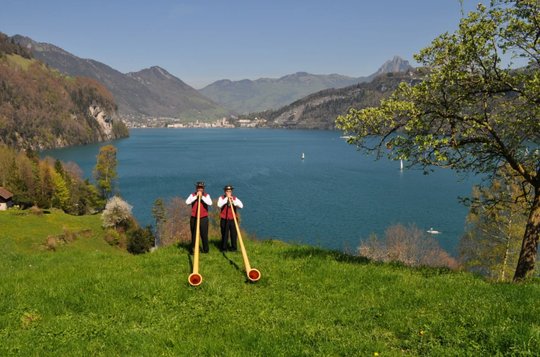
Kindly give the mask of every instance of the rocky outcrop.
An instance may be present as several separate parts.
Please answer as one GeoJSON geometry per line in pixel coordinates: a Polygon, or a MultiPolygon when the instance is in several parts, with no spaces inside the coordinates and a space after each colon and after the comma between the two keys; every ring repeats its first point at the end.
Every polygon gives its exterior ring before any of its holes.
{"type": "Polygon", "coordinates": [[[107,114],[107,112],[98,105],[94,103],[89,107],[90,115],[95,119],[99,126],[103,134],[103,140],[109,140],[114,139],[113,134],[113,121],[112,117],[107,114]]]}

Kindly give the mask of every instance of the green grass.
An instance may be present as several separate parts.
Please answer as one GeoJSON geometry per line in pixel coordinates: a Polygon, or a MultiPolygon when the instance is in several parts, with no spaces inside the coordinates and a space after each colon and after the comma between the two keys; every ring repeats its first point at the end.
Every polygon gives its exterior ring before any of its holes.
{"type": "Polygon", "coordinates": [[[540,283],[536,281],[518,285],[490,283],[469,274],[436,269],[412,269],[397,265],[372,263],[360,258],[318,248],[285,244],[278,241],[246,242],[251,265],[261,271],[262,277],[258,283],[247,283],[240,253],[221,254],[212,242],[210,254],[200,256],[200,272],[204,279],[201,286],[194,288],[188,285],[187,278],[191,270],[191,259],[184,247],[169,247],[141,256],[133,256],[108,246],[102,239],[99,216],[72,217],[56,211],[42,216],[20,215],[13,212],[0,212],[0,355],[161,355],[172,356],[185,355],[286,356],[309,355],[333,356],[412,355],[452,356],[461,355],[537,355],[540,350],[540,283]],[[95,234],[82,236],[54,251],[47,250],[44,244],[48,235],[60,235],[65,229],[73,231],[92,230],[95,234]]]}

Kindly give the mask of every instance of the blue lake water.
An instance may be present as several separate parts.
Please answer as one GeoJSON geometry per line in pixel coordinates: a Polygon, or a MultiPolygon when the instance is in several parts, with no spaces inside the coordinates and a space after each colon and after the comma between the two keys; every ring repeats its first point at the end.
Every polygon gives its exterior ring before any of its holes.
{"type": "MultiPolygon", "coordinates": [[[[275,238],[291,242],[305,243],[334,249],[353,250],[372,233],[382,236],[386,228],[394,224],[413,224],[425,231],[431,227],[443,233],[436,236],[442,246],[451,253],[455,253],[458,241],[463,233],[467,208],[459,203],[458,196],[469,196],[475,178],[463,179],[452,171],[440,169],[428,175],[419,170],[399,170],[399,162],[385,160],[375,161],[372,156],[365,156],[341,139],[340,132],[260,129],[132,129],[129,138],[112,142],[118,149],[119,189],[122,197],[133,206],[133,213],[142,225],[154,224],[151,212],[153,203],[157,197],[167,199],[177,196],[184,198],[192,191],[195,182],[201,180],[206,182],[208,192],[216,202],[225,184],[233,184],[236,194],[244,203],[242,226],[260,238],[275,238]],[[300,159],[303,152],[306,159],[300,159]]],[[[100,146],[110,143],[44,151],[42,155],[75,162],[82,168],[85,176],[90,178],[100,146]]]]}

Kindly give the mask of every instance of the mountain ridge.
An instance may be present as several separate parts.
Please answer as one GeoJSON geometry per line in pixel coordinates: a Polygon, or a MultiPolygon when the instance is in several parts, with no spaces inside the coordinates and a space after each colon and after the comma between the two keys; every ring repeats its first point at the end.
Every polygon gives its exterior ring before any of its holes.
{"type": "Polygon", "coordinates": [[[295,101],[324,89],[335,88],[343,88],[355,84],[367,82],[384,73],[403,72],[413,69],[409,62],[395,55],[391,60],[386,61],[376,72],[368,76],[360,77],[351,77],[335,73],[329,74],[312,74],[304,71],[300,71],[277,78],[261,78],[253,80],[245,79],[234,81],[227,79],[218,80],[198,90],[216,102],[221,104],[237,112],[245,114],[267,110],[276,110],[295,101]]]}
{"type": "Polygon", "coordinates": [[[91,59],[82,59],[52,44],[36,42],[27,37],[16,35],[11,38],[33,53],[35,57],[64,73],[93,78],[104,84],[112,93],[118,106],[118,113],[135,121],[147,118],[163,118],[181,122],[198,121],[206,122],[240,114],[258,113],[270,110],[277,110],[319,91],[332,88],[338,89],[361,83],[365,83],[382,74],[407,71],[413,68],[408,61],[396,56],[386,62],[373,74],[363,77],[350,77],[335,73],[329,74],[312,74],[304,71],[300,71],[275,78],[244,79],[237,81],[222,79],[198,90],[190,86],[160,66],[152,66],[135,72],[123,73],[101,62],[91,59]]]}
{"type": "Polygon", "coordinates": [[[19,149],[40,150],[44,149],[86,144],[115,139],[129,135],[127,129],[116,113],[117,106],[110,92],[101,84],[95,80],[84,77],[68,77],[48,67],[42,62],[34,58],[23,48],[19,51],[6,35],[0,33],[0,143],[19,149]]]}
{"type": "Polygon", "coordinates": [[[330,88],[309,95],[279,109],[253,113],[245,116],[250,119],[265,119],[266,126],[278,128],[315,129],[331,130],[335,129],[335,120],[338,115],[346,114],[351,106],[358,109],[378,105],[379,101],[388,96],[401,82],[416,83],[421,80],[422,74],[417,70],[410,70],[406,72],[396,72],[380,74],[370,82],[365,82],[342,88],[330,88]]]}
{"type": "Polygon", "coordinates": [[[93,78],[104,84],[112,93],[118,105],[118,110],[121,115],[133,118],[156,117],[169,117],[181,119],[186,121],[195,120],[214,120],[229,115],[230,111],[223,108],[159,66],[154,66],[137,72],[123,73],[101,62],[91,59],[84,59],[72,54],[53,44],[37,42],[28,37],[20,35],[15,35],[11,38],[17,43],[32,52],[35,57],[63,73],[93,78]],[[156,84],[164,70],[169,82],[164,89],[156,84]],[[146,82],[141,80],[140,76],[145,77],[146,82]],[[161,71],[155,69],[159,67],[161,71]]]}

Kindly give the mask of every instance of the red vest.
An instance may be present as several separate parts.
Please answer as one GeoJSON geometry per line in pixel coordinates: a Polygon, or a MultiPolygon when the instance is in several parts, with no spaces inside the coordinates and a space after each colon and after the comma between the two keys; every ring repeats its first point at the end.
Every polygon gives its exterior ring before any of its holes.
{"type": "MultiPolygon", "coordinates": [[[[220,219],[221,218],[222,219],[233,220],[233,215],[231,207],[228,206],[228,204],[226,204],[221,207],[220,219]]],[[[238,207],[234,207],[235,213],[238,220],[238,207]]],[[[232,196],[232,200],[236,199],[236,197],[234,196],[232,196]]],[[[221,196],[221,199],[225,198],[225,196],[221,196]]]]}
{"type": "MultiPolygon", "coordinates": [[[[200,211],[200,218],[207,217],[208,215],[208,206],[201,198],[201,203],[202,203],[200,211]]],[[[198,199],[192,203],[192,209],[191,216],[193,217],[197,217],[197,213],[198,199]]],[[[206,193],[203,193],[204,198],[205,197],[209,194],[206,193]]],[[[195,195],[196,197],[196,192],[192,195],[195,195]]]]}

